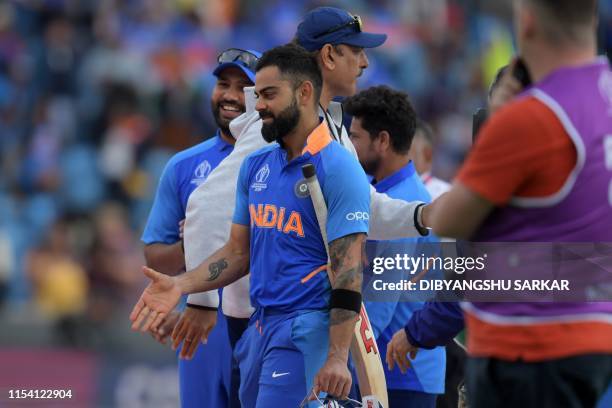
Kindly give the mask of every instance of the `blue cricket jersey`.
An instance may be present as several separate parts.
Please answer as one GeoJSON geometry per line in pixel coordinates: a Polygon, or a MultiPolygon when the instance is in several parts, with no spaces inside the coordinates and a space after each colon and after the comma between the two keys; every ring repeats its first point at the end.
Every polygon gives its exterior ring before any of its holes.
{"type": "Polygon", "coordinates": [[[147,245],[154,243],[172,244],[179,241],[179,234],[178,223],[185,218],[186,208],[189,196],[198,186],[204,182],[212,170],[218,166],[220,162],[232,152],[234,146],[221,139],[218,130],[216,136],[174,155],[167,164],[161,176],[155,199],[146,224],[141,240],[147,245]]]}
{"type": "Polygon", "coordinates": [[[238,178],[234,224],[250,225],[250,291],[251,303],[257,308],[269,308],[286,313],[308,309],[328,309],[330,286],[324,267],[327,263],[327,255],[313,205],[308,194],[301,168],[306,162],[314,165],[328,209],[327,234],[329,242],[354,233],[368,233],[370,194],[368,182],[364,172],[356,160],[346,149],[331,139],[327,125],[324,121],[310,134],[301,155],[288,162],[286,151],[277,143],[250,154],[243,163],[238,178]]]}
{"type": "MultiPolygon", "coordinates": [[[[163,171],[149,218],[141,239],[146,244],[158,243],[173,244],[179,240],[179,221],[185,218],[186,208],[189,196],[197,187],[205,181],[212,170],[233,151],[233,146],[222,139],[218,130],[216,136],[174,155],[169,161],[163,171]]],[[[231,359],[226,357],[232,352],[227,335],[226,321],[220,309],[217,313],[217,324],[209,335],[207,344],[199,346],[192,360],[178,360],[180,401],[182,407],[187,408],[207,406],[222,407],[227,406],[228,392],[230,381],[231,359]],[[202,382],[201,378],[207,378],[207,382],[202,382]]]]}
{"type": "MultiPolygon", "coordinates": [[[[402,374],[397,367],[391,372],[384,363],[387,385],[389,389],[409,390],[435,394],[444,393],[445,366],[446,359],[445,350],[442,346],[429,350],[419,350],[416,359],[411,361],[411,366],[406,374],[402,374]]],[[[388,343],[396,332],[404,327],[414,312],[422,308],[425,303],[421,302],[402,301],[398,299],[396,301],[382,302],[366,302],[366,308],[376,336],[381,356],[385,356],[388,343]]],[[[391,197],[408,201],[416,201],[430,202],[431,198],[415,169],[413,163],[408,164],[393,174],[373,184],[378,192],[385,193],[391,197]]],[[[403,253],[410,255],[420,255],[419,245],[430,244],[425,246],[430,248],[440,240],[431,234],[424,237],[379,242],[380,251],[377,251],[376,256],[389,257],[395,257],[399,247],[403,253]],[[389,244],[390,250],[385,251],[385,244],[389,244]]]]}

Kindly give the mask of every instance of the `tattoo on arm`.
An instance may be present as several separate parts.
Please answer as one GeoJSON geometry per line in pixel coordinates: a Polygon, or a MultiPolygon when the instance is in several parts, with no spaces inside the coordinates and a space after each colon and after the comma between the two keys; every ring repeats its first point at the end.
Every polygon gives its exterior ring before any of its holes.
{"type": "MultiPolygon", "coordinates": [[[[363,266],[362,261],[365,240],[363,238],[363,234],[352,234],[333,241],[329,247],[331,266],[334,277],[333,288],[338,289],[346,289],[361,292],[363,266]],[[355,248],[358,244],[359,248],[355,248]]],[[[340,325],[350,320],[355,320],[358,314],[353,311],[339,308],[335,308],[330,311],[330,326],[340,325]]]]}
{"type": "Polygon", "coordinates": [[[334,271],[341,269],[345,262],[345,258],[348,250],[352,243],[356,241],[357,235],[353,234],[338,239],[331,242],[329,246],[330,258],[331,262],[331,266],[334,271]]]}
{"type": "Polygon", "coordinates": [[[362,278],[362,266],[358,266],[342,271],[336,271],[336,278],[333,287],[336,289],[347,289],[361,292],[362,278]]]}
{"type": "Polygon", "coordinates": [[[219,260],[210,264],[208,269],[210,274],[208,279],[206,280],[208,281],[212,281],[218,278],[220,274],[221,274],[223,270],[227,269],[228,265],[227,259],[223,258],[219,260]]]}
{"type": "Polygon", "coordinates": [[[335,308],[330,310],[330,318],[329,325],[332,326],[341,324],[347,321],[356,319],[357,315],[354,311],[343,309],[335,308]]]}
{"type": "Polygon", "coordinates": [[[333,287],[336,289],[347,289],[361,292],[363,263],[362,262],[362,256],[364,249],[364,245],[360,245],[359,249],[355,250],[354,246],[360,244],[359,241],[363,234],[353,234],[338,239],[331,242],[329,248],[332,272],[334,273],[334,280],[333,287]]]}

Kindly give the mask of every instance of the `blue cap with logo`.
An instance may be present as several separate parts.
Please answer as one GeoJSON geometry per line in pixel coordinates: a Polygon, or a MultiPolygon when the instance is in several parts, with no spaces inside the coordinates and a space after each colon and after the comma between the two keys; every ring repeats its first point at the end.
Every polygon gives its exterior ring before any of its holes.
{"type": "Polygon", "coordinates": [[[297,29],[297,37],[298,43],[308,51],[315,51],[320,49],[326,44],[343,44],[363,48],[372,48],[380,46],[386,41],[387,35],[363,32],[361,17],[352,15],[346,11],[338,8],[330,7],[319,7],[308,12],[304,19],[299,25],[297,29]]]}
{"type": "Polygon", "coordinates": [[[255,83],[255,73],[258,60],[262,55],[260,52],[252,50],[246,50],[235,48],[231,48],[224,51],[218,56],[217,60],[219,64],[212,73],[217,76],[225,69],[229,67],[236,67],[243,71],[252,83],[255,83]]]}

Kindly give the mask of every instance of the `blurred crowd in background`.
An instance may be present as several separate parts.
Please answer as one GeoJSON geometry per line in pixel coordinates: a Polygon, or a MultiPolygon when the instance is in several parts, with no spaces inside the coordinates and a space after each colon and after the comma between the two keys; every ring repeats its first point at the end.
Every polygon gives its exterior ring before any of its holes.
{"type": "MultiPolygon", "coordinates": [[[[140,266],[144,261],[139,240],[163,166],[173,153],[214,135],[215,128],[209,102],[215,79],[212,73],[219,51],[231,47],[263,50],[290,41],[304,12],[321,4],[341,7],[361,16],[368,31],[388,33],[385,45],[368,53],[370,64],[360,81],[360,88],[383,83],[408,92],[420,116],[431,123],[436,133],[435,175],[450,180],[471,144],[471,115],[476,108],[485,105],[486,90],[497,69],[508,62],[514,53],[510,2],[467,0],[353,0],[349,1],[275,0],[2,0],[0,8],[0,310],[55,322],[59,344],[87,346],[93,340],[82,327],[107,324],[134,302],[143,284],[140,266]]],[[[600,39],[603,53],[612,46],[612,0],[601,1],[600,39]]]]}

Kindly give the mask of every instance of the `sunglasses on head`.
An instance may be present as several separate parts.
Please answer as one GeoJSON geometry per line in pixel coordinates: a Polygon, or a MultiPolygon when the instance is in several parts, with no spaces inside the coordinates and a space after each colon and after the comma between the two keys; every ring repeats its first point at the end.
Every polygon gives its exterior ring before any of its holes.
{"type": "Polygon", "coordinates": [[[350,21],[334,27],[322,33],[320,33],[314,36],[315,39],[332,33],[336,32],[345,28],[346,27],[351,27],[354,31],[358,33],[362,32],[362,21],[360,16],[356,15],[352,16],[352,20],[350,21]]]}
{"type": "Polygon", "coordinates": [[[254,72],[258,61],[258,57],[252,53],[248,51],[236,48],[231,48],[224,51],[218,56],[217,61],[219,64],[228,63],[238,63],[244,66],[250,70],[250,71],[254,72]]]}

